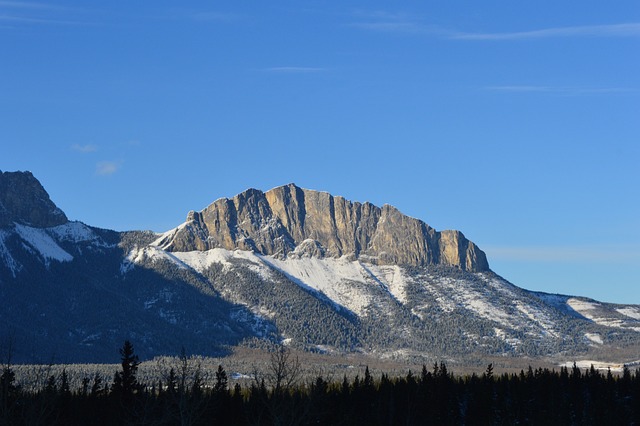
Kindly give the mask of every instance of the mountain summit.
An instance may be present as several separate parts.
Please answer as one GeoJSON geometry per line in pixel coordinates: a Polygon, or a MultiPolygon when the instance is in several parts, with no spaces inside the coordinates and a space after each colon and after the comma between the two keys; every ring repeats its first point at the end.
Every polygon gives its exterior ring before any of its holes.
{"type": "Polygon", "coordinates": [[[66,215],[50,200],[49,196],[38,180],[29,172],[0,172],[0,228],[13,223],[17,223],[38,228],[50,227],[64,224],[68,221],[66,215]]]}
{"type": "Polygon", "coordinates": [[[204,251],[216,248],[250,250],[260,254],[274,256],[303,255],[338,258],[344,256],[381,265],[400,265],[415,266],[438,265],[453,266],[469,272],[480,272],[490,270],[485,253],[458,231],[446,231],[438,232],[422,221],[405,215],[390,205],[378,207],[370,203],[353,202],[328,193],[305,189],[289,184],[264,192],[254,189],[250,189],[230,199],[226,198],[219,199],[200,212],[189,211],[186,222],[180,226],[164,234],[158,245],[162,249],[175,252],[204,251]]]}

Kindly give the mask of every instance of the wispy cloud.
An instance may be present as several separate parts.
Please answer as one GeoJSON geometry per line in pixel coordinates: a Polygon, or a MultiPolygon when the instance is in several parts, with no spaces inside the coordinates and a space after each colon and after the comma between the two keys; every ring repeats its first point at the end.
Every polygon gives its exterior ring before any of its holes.
{"type": "Polygon", "coordinates": [[[483,88],[483,90],[508,93],[540,93],[564,95],[570,96],[608,94],[629,94],[640,93],[639,89],[620,87],[581,87],[559,86],[515,85],[505,85],[501,86],[488,86],[483,88]]]}
{"type": "Polygon", "coordinates": [[[275,67],[265,68],[264,71],[275,73],[313,73],[322,72],[327,70],[326,68],[314,67],[289,66],[284,66],[282,67],[275,67]]]}
{"type": "Polygon", "coordinates": [[[369,11],[358,10],[354,14],[357,21],[349,24],[349,26],[360,29],[377,32],[398,33],[431,33],[436,32],[434,28],[422,24],[412,16],[404,13],[397,13],[385,11],[369,11]]]}
{"type": "Polygon", "coordinates": [[[640,37],[640,22],[594,25],[555,27],[534,30],[503,32],[471,32],[459,31],[426,24],[418,16],[402,13],[392,13],[384,11],[375,11],[371,12],[357,11],[354,15],[357,21],[348,25],[368,31],[420,34],[441,38],[455,40],[498,41],[571,37],[640,37]]]}
{"type": "Polygon", "coordinates": [[[640,37],[640,23],[623,23],[619,24],[579,26],[556,27],[537,30],[499,33],[477,33],[453,32],[449,34],[448,38],[462,40],[487,40],[489,41],[533,39],[571,37],[640,37]]]}
{"type": "Polygon", "coordinates": [[[619,263],[626,263],[633,262],[640,263],[640,247],[634,246],[622,246],[610,247],[604,246],[598,247],[584,246],[489,246],[483,248],[491,259],[507,261],[523,261],[559,263],[574,262],[619,263]]]}
{"type": "Polygon", "coordinates": [[[97,151],[98,148],[97,145],[89,144],[84,145],[76,144],[75,144],[71,146],[71,150],[77,151],[83,153],[89,153],[97,151]]]}
{"type": "Polygon", "coordinates": [[[63,10],[67,10],[68,8],[45,3],[33,2],[9,1],[0,1],[0,8],[25,9],[63,10]]]}
{"type": "Polygon", "coordinates": [[[357,22],[350,24],[350,26],[366,30],[381,32],[410,33],[425,33],[427,29],[413,22],[357,22]]]}
{"type": "Polygon", "coordinates": [[[61,25],[91,25],[94,23],[81,20],[68,19],[70,12],[84,12],[84,10],[80,9],[39,2],[4,1],[0,0],[0,22],[15,24],[38,24],[61,25]]]}
{"type": "Polygon", "coordinates": [[[111,175],[117,172],[120,168],[120,163],[112,161],[104,161],[96,164],[96,175],[105,176],[111,175]]]}
{"type": "Polygon", "coordinates": [[[45,24],[64,25],[88,25],[90,24],[78,21],[61,20],[55,19],[37,18],[20,16],[16,16],[0,14],[0,21],[8,22],[21,23],[45,24]]]}
{"type": "Polygon", "coordinates": [[[186,20],[205,23],[210,22],[228,23],[241,20],[244,16],[236,13],[216,11],[206,10],[198,10],[190,8],[174,7],[155,12],[151,17],[155,19],[170,20],[186,20]]]}

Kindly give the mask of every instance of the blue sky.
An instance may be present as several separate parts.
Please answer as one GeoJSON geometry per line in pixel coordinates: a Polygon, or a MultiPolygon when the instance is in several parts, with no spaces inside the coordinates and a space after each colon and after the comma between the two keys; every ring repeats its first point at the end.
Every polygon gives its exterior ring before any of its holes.
{"type": "Polygon", "coordinates": [[[53,1],[0,1],[0,171],[31,170],[71,219],[116,230],[145,229],[164,231],[180,224],[189,210],[200,210],[217,198],[231,196],[252,186],[264,190],[291,182],[358,201],[392,205],[438,229],[458,229],[487,252],[492,269],[515,284],[530,289],[592,297],[603,301],[640,303],[640,3],[636,1],[436,2],[322,1],[220,2],[53,1]]]}

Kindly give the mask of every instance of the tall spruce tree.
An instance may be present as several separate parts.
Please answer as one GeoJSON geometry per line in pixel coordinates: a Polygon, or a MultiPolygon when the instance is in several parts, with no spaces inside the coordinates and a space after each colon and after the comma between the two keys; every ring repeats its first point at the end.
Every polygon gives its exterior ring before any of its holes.
{"type": "Polygon", "coordinates": [[[115,373],[112,391],[114,394],[118,395],[123,399],[128,399],[130,398],[141,389],[136,376],[139,364],[140,364],[138,356],[134,354],[134,348],[130,341],[126,340],[119,351],[121,355],[121,362],[122,370],[115,373]]]}
{"type": "Polygon", "coordinates": [[[215,373],[215,379],[216,379],[214,387],[214,392],[217,394],[227,393],[228,389],[228,378],[226,373],[222,365],[219,365],[217,370],[215,373]]]}

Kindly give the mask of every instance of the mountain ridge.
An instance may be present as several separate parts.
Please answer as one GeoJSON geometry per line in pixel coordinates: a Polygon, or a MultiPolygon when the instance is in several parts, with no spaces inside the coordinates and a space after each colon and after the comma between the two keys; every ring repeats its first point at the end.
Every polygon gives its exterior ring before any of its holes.
{"type": "Polygon", "coordinates": [[[550,358],[565,362],[582,353],[600,359],[612,353],[636,356],[640,345],[640,306],[608,304],[581,297],[540,293],[519,288],[491,271],[465,267],[471,253],[483,254],[456,232],[438,232],[420,220],[407,217],[390,205],[379,207],[289,185],[263,192],[252,188],[232,198],[220,198],[200,212],[189,212],[186,222],[162,235],[148,231],[115,232],[67,220],[31,173],[0,174],[0,195],[5,213],[11,211],[10,222],[0,227],[0,346],[15,338],[15,359],[20,362],[47,362],[54,356],[61,362],[108,362],[125,339],[134,341],[142,359],[178,353],[182,347],[197,355],[218,356],[230,353],[237,346],[287,345],[307,351],[342,354],[357,353],[377,357],[424,362],[439,358],[476,360],[486,356],[550,358]],[[397,254],[402,247],[414,256],[397,254]],[[8,180],[19,184],[7,189],[8,180]]]}

